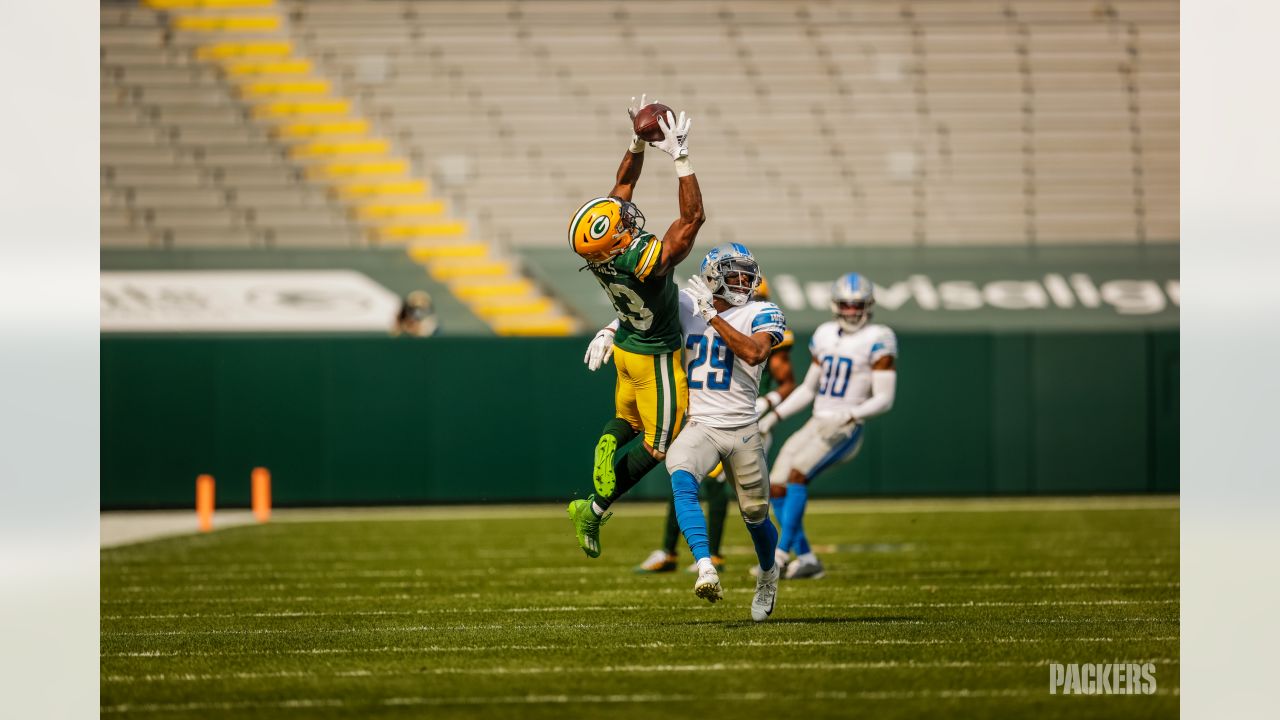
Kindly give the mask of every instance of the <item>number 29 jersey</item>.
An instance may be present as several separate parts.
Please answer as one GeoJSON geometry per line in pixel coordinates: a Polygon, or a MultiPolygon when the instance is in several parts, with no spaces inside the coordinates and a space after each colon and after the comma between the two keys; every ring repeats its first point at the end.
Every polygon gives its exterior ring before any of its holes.
{"type": "MultiPolygon", "coordinates": [[[[719,428],[739,428],[756,421],[755,402],[759,394],[760,379],[767,366],[767,361],[753,367],[736,356],[716,330],[695,312],[692,298],[686,292],[679,292],[681,322],[685,335],[685,360],[689,391],[689,419],[708,426],[719,428]]],[[[720,313],[719,317],[739,331],[748,336],[761,332],[769,333],[774,348],[783,342],[787,332],[785,316],[775,303],[761,301],[752,301],[740,307],[732,307],[720,313]]]]}
{"type": "Polygon", "coordinates": [[[809,345],[814,361],[820,365],[819,381],[813,407],[813,415],[818,418],[829,417],[842,410],[855,406],[870,398],[872,390],[872,365],[885,356],[898,356],[896,336],[891,329],[882,324],[869,324],[851,333],[844,331],[834,319],[818,326],[809,345]]]}
{"type": "Polygon", "coordinates": [[[678,292],[672,273],[662,276],[652,274],[662,254],[662,241],[654,235],[642,232],[625,251],[606,263],[589,266],[594,276],[607,293],[620,322],[614,341],[616,347],[641,355],[656,355],[677,351],[682,345],[678,292]]]}

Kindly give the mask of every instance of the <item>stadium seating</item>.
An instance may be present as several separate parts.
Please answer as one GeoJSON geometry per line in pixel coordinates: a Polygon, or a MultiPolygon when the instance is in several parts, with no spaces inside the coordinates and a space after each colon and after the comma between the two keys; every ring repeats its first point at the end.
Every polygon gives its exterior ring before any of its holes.
{"type": "MultiPolygon", "coordinates": [[[[644,5],[570,0],[146,0],[102,5],[102,153],[103,247],[353,247],[390,243],[412,246],[434,276],[451,278],[451,286],[533,287],[514,307],[544,307],[536,283],[522,282],[518,248],[561,245],[567,217],[584,199],[607,192],[629,135],[623,108],[630,95],[646,92],[694,115],[692,150],[710,218],[703,239],[764,244],[953,245],[1177,242],[1178,232],[1178,13],[1169,0],[917,0],[649,2],[644,5]]],[[[652,151],[636,197],[654,229],[662,230],[677,211],[672,170],[652,151]]],[[[508,322],[508,327],[567,329],[572,323],[559,311],[508,322]]]]}
{"type": "MultiPolygon", "coordinates": [[[[696,116],[692,149],[711,219],[705,232],[712,238],[767,243],[952,244],[1139,243],[1177,240],[1177,5],[1156,0],[1086,3],[1054,0],[800,3],[741,0],[699,3],[650,1],[642,12],[626,3],[531,0],[524,2],[296,2],[289,5],[293,36],[315,61],[430,168],[435,186],[487,236],[518,246],[558,244],[567,213],[585,198],[605,192],[627,134],[621,107],[632,94],[653,93],[696,116]]],[[[665,223],[676,211],[674,196],[660,169],[636,194],[651,221],[665,223]]]]}

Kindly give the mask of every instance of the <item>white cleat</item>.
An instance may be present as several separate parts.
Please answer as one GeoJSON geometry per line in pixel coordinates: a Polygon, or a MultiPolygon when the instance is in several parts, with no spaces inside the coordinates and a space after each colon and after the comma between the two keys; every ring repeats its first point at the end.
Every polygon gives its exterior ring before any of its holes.
{"type": "Polygon", "coordinates": [[[775,563],[769,571],[761,573],[757,579],[756,591],[751,606],[751,617],[756,622],[762,622],[768,619],[774,609],[781,566],[775,563]]]}
{"type": "Polygon", "coordinates": [[[723,591],[718,574],[713,568],[709,568],[700,572],[694,586],[694,594],[698,597],[704,599],[713,604],[723,598],[723,591]]]}
{"type": "Polygon", "coordinates": [[[789,580],[798,579],[822,579],[825,575],[825,570],[821,562],[815,557],[810,558],[798,559],[790,564],[786,569],[785,578],[789,580]]]}

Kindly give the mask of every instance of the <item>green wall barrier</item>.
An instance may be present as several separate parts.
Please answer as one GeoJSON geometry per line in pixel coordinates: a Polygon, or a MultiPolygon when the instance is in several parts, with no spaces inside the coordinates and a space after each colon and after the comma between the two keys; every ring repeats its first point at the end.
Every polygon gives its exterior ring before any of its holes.
{"type": "MultiPolygon", "coordinates": [[[[207,472],[216,476],[219,506],[247,506],[250,469],[261,464],[272,471],[274,501],[280,506],[552,500],[587,494],[593,442],[612,411],[613,368],[592,374],[580,362],[587,338],[517,340],[475,337],[419,339],[282,337],[108,336],[101,340],[101,502],[103,509],[193,506],[195,476],[207,472]]],[[[815,482],[814,495],[946,495],[1178,491],[1178,334],[1172,330],[1124,333],[1013,333],[901,334],[898,402],[892,413],[871,422],[861,456],[815,482]]],[[[632,493],[653,499],[669,492],[665,471],[655,470],[632,493]]],[[[783,423],[771,455],[802,422],[807,413],[783,423]]]]}

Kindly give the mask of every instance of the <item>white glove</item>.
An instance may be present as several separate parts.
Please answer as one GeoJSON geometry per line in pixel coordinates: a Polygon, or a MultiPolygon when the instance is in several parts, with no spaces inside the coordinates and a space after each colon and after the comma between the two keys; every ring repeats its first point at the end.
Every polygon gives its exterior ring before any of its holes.
{"type": "Polygon", "coordinates": [[[584,362],[593,373],[611,360],[614,344],[614,331],[609,328],[604,328],[598,332],[590,343],[584,357],[584,362]]]}
{"type": "Polygon", "coordinates": [[[769,400],[762,396],[759,396],[755,402],[755,413],[758,418],[771,407],[769,400]]]}
{"type": "Polygon", "coordinates": [[[631,99],[631,104],[627,107],[627,112],[632,122],[633,134],[630,147],[630,152],[639,154],[644,151],[646,142],[634,133],[634,124],[635,118],[640,109],[650,102],[656,102],[656,99],[649,101],[646,100],[646,95],[642,94],[638,102],[634,95],[631,99]]]}
{"type": "Polygon", "coordinates": [[[780,420],[778,413],[772,410],[770,410],[758,419],[758,430],[763,435],[768,435],[780,420]]]}
{"type": "Polygon", "coordinates": [[[686,290],[694,302],[694,311],[709,323],[718,313],[714,306],[712,291],[701,276],[694,274],[687,283],[686,290]]]}
{"type": "Polygon", "coordinates": [[[677,161],[688,156],[687,141],[688,133],[691,126],[691,118],[687,118],[685,113],[681,112],[678,119],[674,117],[672,112],[668,112],[665,119],[659,116],[658,123],[664,134],[664,139],[658,142],[649,143],[654,147],[668,154],[677,161]]]}

